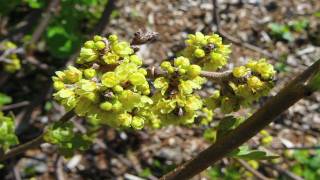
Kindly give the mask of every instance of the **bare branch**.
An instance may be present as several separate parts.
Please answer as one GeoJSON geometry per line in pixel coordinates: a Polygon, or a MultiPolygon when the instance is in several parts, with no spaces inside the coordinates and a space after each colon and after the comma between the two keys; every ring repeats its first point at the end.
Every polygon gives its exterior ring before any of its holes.
{"type": "Polygon", "coordinates": [[[313,65],[308,68],[300,75],[293,80],[287,85],[275,96],[270,99],[257,111],[243,123],[233,131],[223,137],[219,139],[212,145],[197,156],[191,160],[183,164],[161,178],[163,180],[184,179],[188,179],[199,173],[225,156],[233,150],[241,145],[247,141],[254,136],[269,124],[279,115],[286,110],[295,103],[301,99],[312,94],[316,90],[311,88],[306,84],[307,80],[311,78],[315,73],[320,71],[320,58],[313,65]]]}
{"type": "MultiPolygon", "coordinates": [[[[200,76],[205,77],[211,80],[212,81],[221,81],[228,80],[233,78],[232,73],[233,72],[229,70],[227,71],[219,72],[201,71],[200,76]]],[[[147,68],[148,72],[148,75],[151,77],[157,77],[162,75],[166,75],[166,72],[161,69],[161,68],[153,66],[147,68]]]]}
{"type": "Polygon", "coordinates": [[[231,79],[233,78],[232,73],[232,71],[230,70],[222,72],[214,72],[206,71],[202,71],[200,75],[214,81],[219,80],[224,80],[231,79]]]}

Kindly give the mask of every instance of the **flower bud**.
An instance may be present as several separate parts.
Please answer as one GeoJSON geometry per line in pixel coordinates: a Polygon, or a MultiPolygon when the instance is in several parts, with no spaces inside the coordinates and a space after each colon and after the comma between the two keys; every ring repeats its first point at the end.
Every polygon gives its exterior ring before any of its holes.
{"type": "Polygon", "coordinates": [[[96,48],[96,49],[101,50],[103,50],[106,46],[106,44],[102,41],[96,41],[98,42],[94,42],[96,43],[94,44],[96,48]]]}
{"type": "Polygon", "coordinates": [[[144,119],[140,117],[136,116],[134,116],[132,120],[131,126],[135,129],[139,130],[143,128],[144,126],[144,119]]]}
{"type": "Polygon", "coordinates": [[[97,102],[99,98],[98,98],[97,94],[93,92],[88,92],[90,93],[84,93],[86,94],[82,95],[92,102],[97,102]]]}
{"type": "Polygon", "coordinates": [[[90,69],[85,69],[84,71],[84,75],[87,79],[91,79],[96,76],[96,70],[92,68],[88,68],[90,69]]]}
{"type": "Polygon", "coordinates": [[[180,75],[184,75],[186,72],[186,70],[184,69],[179,69],[178,71],[180,75]]]}
{"type": "Polygon", "coordinates": [[[138,72],[144,75],[145,77],[147,75],[147,71],[145,69],[141,68],[137,70],[139,71],[138,72]]]}
{"type": "Polygon", "coordinates": [[[136,55],[132,55],[129,57],[130,61],[139,66],[142,65],[142,60],[136,55]]]}
{"type": "Polygon", "coordinates": [[[102,36],[96,35],[93,37],[93,39],[95,42],[102,41],[103,40],[102,36]]]}
{"type": "Polygon", "coordinates": [[[106,101],[106,102],[101,103],[99,107],[103,110],[108,111],[110,111],[112,108],[112,104],[110,102],[106,101]]]}
{"type": "Polygon", "coordinates": [[[222,60],[223,58],[222,54],[217,53],[213,52],[210,54],[210,56],[212,61],[217,61],[218,62],[222,60]]]}
{"type": "Polygon", "coordinates": [[[118,93],[122,92],[123,91],[123,87],[119,85],[117,85],[113,87],[113,90],[118,93]]]}
{"type": "Polygon", "coordinates": [[[94,41],[90,40],[88,42],[87,40],[84,44],[84,47],[89,49],[93,49],[95,44],[94,41]]]}
{"type": "Polygon", "coordinates": [[[237,67],[233,69],[233,76],[237,78],[239,78],[243,77],[248,74],[249,70],[250,69],[245,68],[247,67],[241,66],[239,67],[237,67]]]}
{"type": "Polygon", "coordinates": [[[267,136],[263,138],[262,137],[262,141],[261,139],[262,144],[266,145],[270,144],[273,140],[272,136],[267,136]]]}
{"type": "Polygon", "coordinates": [[[108,38],[110,42],[111,40],[111,43],[113,43],[118,41],[118,39],[117,35],[110,35],[108,38]]]}
{"type": "Polygon", "coordinates": [[[110,64],[116,64],[118,61],[120,57],[116,54],[108,52],[108,53],[103,56],[103,59],[105,63],[110,64]]]}
{"type": "Polygon", "coordinates": [[[115,101],[113,104],[112,110],[116,111],[120,111],[122,108],[122,103],[119,101],[115,101]]]}
{"type": "Polygon", "coordinates": [[[63,82],[59,81],[55,81],[53,84],[55,90],[59,91],[60,90],[64,88],[65,87],[63,82]]]}
{"type": "Polygon", "coordinates": [[[190,63],[189,59],[181,56],[177,58],[176,58],[174,62],[175,67],[186,67],[190,65],[190,63]]]}
{"type": "Polygon", "coordinates": [[[188,69],[188,72],[187,72],[190,77],[193,78],[199,76],[201,72],[201,67],[197,65],[190,65],[188,69]]]}
{"type": "Polygon", "coordinates": [[[252,76],[248,78],[247,82],[249,87],[255,90],[258,90],[262,88],[263,87],[263,83],[259,78],[255,76],[252,76]]]}
{"type": "Polygon", "coordinates": [[[122,126],[126,127],[130,127],[132,121],[132,117],[131,115],[127,113],[122,113],[124,114],[120,114],[118,118],[118,120],[121,125],[122,126]]]}
{"type": "Polygon", "coordinates": [[[194,52],[194,56],[197,58],[201,58],[205,56],[205,51],[202,49],[196,49],[194,52]]]}
{"type": "Polygon", "coordinates": [[[64,81],[69,84],[71,84],[77,82],[82,78],[82,74],[81,71],[76,68],[72,66],[67,67],[70,69],[64,71],[64,81]]]}

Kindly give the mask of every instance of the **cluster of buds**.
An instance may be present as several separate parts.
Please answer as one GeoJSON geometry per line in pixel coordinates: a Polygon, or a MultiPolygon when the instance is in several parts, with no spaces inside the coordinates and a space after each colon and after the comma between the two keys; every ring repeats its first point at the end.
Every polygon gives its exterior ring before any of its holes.
{"type": "Polygon", "coordinates": [[[12,117],[6,116],[0,110],[0,151],[2,150],[4,151],[8,151],[10,146],[12,146],[18,144],[18,139],[16,135],[15,134],[15,125],[14,121],[12,117]]]}
{"type": "Polygon", "coordinates": [[[186,43],[187,47],[183,50],[183,55],[188,58],[194,63],[199,65],[203,67],[204,70],[214,71],[226,65],[228,59],[231,52],[230,45],[223,44],[222,39],[219,35],[215,34],[209,35],[205,35],[200,32],[196,32],[198,33],[188,35],[188,40],[187,38],[186,43]]]}
{"type": "Polygon", "coordinates": [[[150,90],[148,82],[146,78],[147,71],[141,67],[143,61],[136,55],[128,42],[119,42],[117,36],[111,35],[108,39],[100,36],[96,36],[91,40],[85,42],[84,46],[81,50],[80,55],[77,61],[78,67],[69,66],[67,70],[56,72],[56,76],[53,76],[54,86],[57,91],[54,95],[55,99],[68,109],[75,109],[76,115],[87,117],[88,120],[94,124],[105,124],[117,128],[126,128],[143,129],[145,122],[145,118],[138,113],[142,109],[149,104],[152,104],[152,100],[148,97],[150,90]]]}
{"type": "Polygon", "coordinates": [[[171,124],[191,124],[195,122],[200,122],[207,125],[212,119],[214,110],[219,107],[225,113],[237,111],[241,106],[246,107],[262,96],[267,94],[273,85],[272,81],[275,74],[274,67],[263,59],[258,61],[250,61],[244,66],[234,68],[229,78],[218,81],[221,89],[215,91],[210,98],[204,99],[199,96],[197,90],[201,90],[206,80],[203,76],[203,69],[210,70],[217,70],[225,65],[231,48],[223,43],[221,37],[216,34],[206,35],[198,32],[188,36],[186,42],[187,46],[182,52],[183,56],[179,56],[172,61],[164,61],[160,64],[162,72],[150,78],[147,71],[142,67],[143,62],[135,53],[131,44],[124,41],[119,41],[117,35],[111,35],[107,38],[96,36],[91,40],[84,43],[77,61],[77,67],[70,66],[67,70],[57,72],[53,79],[56,92],[54,98],[68,109],[74,109],[77,115],[85,117],[94,125],[105,124],[117,128],[126,128],[141,129],[146,126],[154,128],[158,128],[171,124]]]}
{"type": "Polygon", "coordinates": [[[168,61],[162,62],[161,67],[165,72],[164,76],[161,76],[155,79],[154,85],[157,90],[153,97],[154,104],[151,111],[155,114],[151,118],[157,117],[158,121],[154,120],[152,121],[161,122],[161,126],[168,124],[189,124],[193,123],[196,117],[200,114],[207,114],[207,112],[201,112],[203,105],[202,100],[199,95],[196,94],[195,91],[201,89],[203,84],[206,82],[206,79],[200,76],[201,71],[201,67],[197,65],[191,64],[189,59],[185,57],[181,56],[173,60],[173,64],[168,61]]]}
{"type": "Polygon", "coordinates": [[[232,77],[226,82],[227,86],[217,91],[210,97],[208,101],[210,105],[213,109],[220,107],[223,112],[226,113],[237,111],[241,106],[246,107],[250,106],[252,103],[262,97],[267,95],[273,86],[273,80],[275,73],[275,71],[272,65],[268,63],[264,58],[258,61],[250,60],[245,66],[235,67],[232,72],[232,77]]]}
{"type": "Polygon", "coordinates": [[[1,56],[0,62],[2,67],[4,71],[9,73],[13,73],[20,69],[21,69],[21,65],[20,60],[16,53],[14,53],[14,51],[17,47],[15,44],[9,41],[5,41],[0,44],[0,51],[3,52],[1,56]]]}

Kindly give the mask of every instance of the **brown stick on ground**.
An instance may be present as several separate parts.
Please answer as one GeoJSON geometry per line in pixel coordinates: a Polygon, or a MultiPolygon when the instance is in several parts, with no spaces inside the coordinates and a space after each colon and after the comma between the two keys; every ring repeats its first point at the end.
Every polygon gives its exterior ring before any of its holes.
{"type": "Polygon", "coordinates": [[[213,17],[213,21],[214,23],[217,27],[217,31],[221,36],[235,44],[257,52],[269,58],[277,60],[279,58],[274,55],[266,50],[254,45],[247,42],[245,42],[237,38],[232,36],[226,32],[221,28],[219,10],[217,0],[212,0],[213,8],[213,13],[212,11],[213,17]]]}
{"type": "Polygon", "coordinates": [[[306,82],[314,75],[320,71],[320,58],[311,66],[305,70],[302,74],[297,77],[287,85],[275,96],[270,99],[257,111],[242,124],[234,130],[225,136],[217,140],[215,144],[211,145],[210,147],[203,151],[197,156],[191,160],[181,165],[161,178],[163,180],[188,179],[199,173],[225,156],[233,150],[241,145],[257,134],[260,131],[273,121],[276,117],[286,110],[295,103],[301,99],[312,94],[316,89],[310,87],[313,86],[306,82]]]}

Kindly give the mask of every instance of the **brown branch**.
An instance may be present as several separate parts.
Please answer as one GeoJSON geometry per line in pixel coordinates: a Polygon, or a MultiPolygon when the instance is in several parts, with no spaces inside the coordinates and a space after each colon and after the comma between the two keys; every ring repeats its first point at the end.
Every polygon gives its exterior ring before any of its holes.
{"type": "Polygon", "coordinates": [[[58,8],[58,6],[60,2],[60,0],[52,0],[48,6],[48,7],[44,13],[42,18],[40,22],[33,33],[31,39],[29,43],[31,46],[35,45],[40,39],[43,33],[46,29],[49,24],[50,20],[54,13],[58,8]]]}
{"type": "MultiPolygon", "coordinates": [[[[222,81],[226,80],[231,79],[233,78],[232,73],[233,72],[229,70],[227,71],[219,72],[201,71],[200,76],[210,79],[212,81],[222,81]]],[[[153,66],[152,66],[148,68],[147,69],[149,77],[153,77],[152,78],[160,76],[166,75],[166,72],[161,69],[161,68],[153,66]]]]}
{"type": "Polygon", "coordinates": [[[286,110],[295,103],[301,99],[312,94],[314,89],[310,88],[310,84],[306,84],[307,80],[311,78],[313,74],[320,71],[320,58],[311,66],[287,85],[275,96],[270,99],[257,111],[242,124],[230,133],[219,139],[212,145],[197,156],[191,160],[183,164],[161,178],[162,180],[185,179],[190,178],[204,170],[208,167],[227,155],[227,154],[247,141],[254,136],[260,131],[273,121],[276,117],[286,110]]]}
{"type": "Polygon", "coordinates": [[[202,71],[200,75],[203,77],[205,77],[213,81],[222,80],[232,79],[233,78],[232,73],[232,71],[228,70],[229,71],[219,72],[214,72],[206,71],[202,71]]]}
{"type": "Polygon", "coordinates": [[[157,40],[159,33],[155,32],[143,32],[141,29],[139,30],[135,33],[133,38],[131,42],[131,45],[140,45],[157,40]]]}
{"type": "Polygon", "coordinates": [[[109,23],[110,17],[112,13],[112,12],[115,8],[115,6],[116,0],[109,0],[106,5],[101,17],[92,34],[93,35],[98,34],[102,34],[107,24],[109,23]]]}
{"type": "MultiPolygon", "coordinates": [[[[8,159],[16,156],[19,154],[20,154],[33,147],[39,146],[40,144],[44,142],[44,138],[45,132],[43,132],[43,133],[34,139],[23,144],[16,146],[18,147],[13,148],[2,156],[0,158],[0,162],[4,161],[8,159]]],[[[71,110],[62,116],[58,122],[63,123],[67,122],[70,119],[74,116],[74,112],[71,110]]]]}

